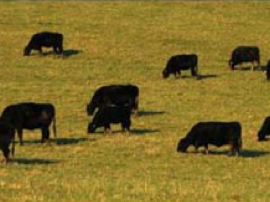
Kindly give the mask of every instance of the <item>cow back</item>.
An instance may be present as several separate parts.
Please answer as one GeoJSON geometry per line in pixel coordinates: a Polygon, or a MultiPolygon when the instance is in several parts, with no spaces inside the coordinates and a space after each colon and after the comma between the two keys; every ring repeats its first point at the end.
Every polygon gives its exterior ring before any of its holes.
{"type": "Polygon", "coordinates": [[[1,116],[0,120],[2,120],[11,124],[15,127],[18,128],[22,128],[31,129],[40,128],[44,126],[49,126],[52,120],[55,115],[55,109],[53,105],[51,104],[28,103],[27,103],[20,103],[16,105],[7,106],[9,107],[5,108],[1,116]]]}

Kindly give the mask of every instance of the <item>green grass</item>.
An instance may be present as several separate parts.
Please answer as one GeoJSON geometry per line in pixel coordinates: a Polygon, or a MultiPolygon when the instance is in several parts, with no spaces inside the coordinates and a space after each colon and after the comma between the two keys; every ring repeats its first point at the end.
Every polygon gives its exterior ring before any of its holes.
{"type": "Polygon", "coordinates": [[[266,2],[103,2],[0,2],[0,90],[1,94],[0,105],[1,109],[10,104],[27,101],[44,102],[52,102],[57,110],[58,138],[49,145],[42,145],[37,141],[41,138],[40,131],[31,132],[26,131],[24,135],[25,146],[16,145],[15,163],[0,166],[0,201],[71,202],[98,201],[102,202],[165,201],[191,202],[196,201],[214,201],[265,202],[269,201],[270,171],[270,142],[257,143],[257,133],[265,117],[270,114],[269,84],[265,79],[263,71],[229,71],[227,62],[233,49],[239,45],[256,45],[260,47],[262,66],[269,60],[270,3],[266,2]],[[119,133],[120,126],[113,125],[114,134],[103,136],[101,132],[96,135],[86,135],[86,129],[90,118],[86,115],[85,106],[97,88],[104,85],[132,83],[140,86],[140,110],[142,115],[132,119],[132,132],[129,136],[119,133]],[[227,157],[227,147],[209,147],[215,153],[210,155],[192,153],[188,154],[175,153],[177,143],[197,121],[241,121],[243,129],[243,152],[239,158],[227,157]],[[29,57],[23,57],[22,53],[32,34],[45,30],[64,33],[64,50],[79,52],[65,59],[49,54],[40,57],[35,53],[29,57]],[[170,56],[182,53],[196,53],[199,57],[199,72],[206,77],[198,81],[190,77],[190,72],[183,72],[184,78],[178,79],[171,77],[167,80],[161,79],[161,72],[170,56]]]}

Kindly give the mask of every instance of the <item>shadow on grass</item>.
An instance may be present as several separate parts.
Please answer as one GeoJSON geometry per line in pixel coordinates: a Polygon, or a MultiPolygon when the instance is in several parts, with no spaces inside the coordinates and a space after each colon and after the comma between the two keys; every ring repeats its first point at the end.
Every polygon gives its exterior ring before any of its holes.
{"type": "MultiPolygon", "coordinates": [[[[41,143],[41,140],[29,140],[23,141],[24,143],[25,145],[25,143],[30,144],[38,144],[46,146],[51,146],[52,143],[58,145],[62,145],[77,144],[81,142],[90,141],[95,141],[95,139],[83,138],[79,137],[81,138],[54,138],[50,139],[48,143],[41,143]]],[[[17,141],[16,142],[19,144],[17,141]]]]}
{"type": "Polygon", "coordinates": [[[133,135],[144,135],[150,133],[155,133],[160,132],[160,130],[144,129],[131,129],[129,133],[124,132],[121,130],[116,130],[109,132],[105,133],[102,131],[97,131],[93,133],[89,133],[88,135],[106,135],[108,136],[118,134],[133,135]]]}
{"type": "Polygon", "coordinates": [[[252,70],[252,67],[250,66],[244,66],[242,67],[237,67],[233,70],[244,71],[264,71],[266,70],[266,66],[256,66],[255,65],[254,70],[252,70]]]}
{"type": "MultiPolygon", "coordinates": [[[[36,138],[38,139],[32,140],[23,140],[23,146],[26,144],[42,144],[40,145],[44,144],[44,145],[47,143],[42,143],[40,138],[39,140],[40,137],[36,138]]],[[[15,143],[20,144],[18,139],[17,141],[16,139],[15,143]]]]}
{"type": "Polygon", "coordinates": [[[138,114],[138,116],[147,116],[160,115],[166,113],[163,111],[139,111],[138,114]]]}
{"type": "Polygon", "coordinates": [[[70,49],[66,50],[63,50],[63,54],[57,54],[53,51],[52,50],[44,52],[41,53],[43,54],[35,53],[37,54],[32,54],[29,56],[33,55],[36,55],[42,57],[42,56],[46,56],[53,55],[60,58],[66,58],[70,57],[74,55],[76,55],[82,52],[83,51],[78,50],[70,49]]]}
{"type": "MultiPolygon", "coordinates": [[[[270,154],[270,152],[262,151],[255,150],[251,150],[245,149],[246,150],[241,150],[239,156],[239,157],[246,158],[255,158],[270,154]]],[[[228,155],[228,151],[209,151],[209,154],[207,155],[228,155]]],[[[233,154],[232,157],[234,157],[233,154]]],[[[236,155],[235,157],[237,157],[236,155]]]]}
{"type": "Polygon", "coordinates": [[[177,77],[176,79],[187,79],[187,78],[199,80],[208,79],[212,78],[216,78],[218,76],[214,74],[205,74],[207,75],[202,75],[192,76],[188,76],[186,75],[177,77]]]}
{"type": "Polygon", "coordinates": [[[132,129],[130,133],[131,134],[140,135],[144,135],[149,134],[156,133],[160,132],[160,130],[154,129],[132,129]]]}
{"type": "Polygon", "coordinates": [[[213,74],[209,74],[207,75],[199,75],[197,76],[197,80],[200,80],[212,78],[216,78],[218,76],[213,74]]]}
{"type": "Polygon", "coordinates": [[[50,141],[53,142],[57,145],[64,145],[77,144],[81,142],[91,141],[95,141],[95,139],[83,138],[56,138],[58,139],[54,139],[50,141]]]}
{"type": "Polygon", "coordinates": [[[20,164],[33,164],[42,165],[53,164],[60,163],[60,160],[43,159],[36,159],[38,158],[30,159],[18,159],[14,158],[16,159],[12,159],[12,163],[13,162],[20,164]]]}
{"type": "Polygon", "coordinates": [[[69,57],[75,55],[76,55],[82,52],[83,51],[71,49],[67,49],[69,50],[64,50],[63,53],[64,57],[69,57]]]}
{"type": "Polygon", "coordinates": [[[248,158],[254,158],[270,154],[270,152],[266,151],[250,150],[243,150],[241,151],[239,156],[241,157],[248,158]]]}

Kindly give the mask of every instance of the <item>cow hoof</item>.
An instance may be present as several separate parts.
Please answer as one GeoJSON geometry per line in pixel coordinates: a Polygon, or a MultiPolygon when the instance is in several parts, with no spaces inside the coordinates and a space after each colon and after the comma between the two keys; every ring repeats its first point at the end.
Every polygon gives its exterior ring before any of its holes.
{"type": "Polygon", "coordinates": [[[124,131],[125,135],[129,135],[130,133],[130,131],[128,130],[126,130],[124,131]]]}

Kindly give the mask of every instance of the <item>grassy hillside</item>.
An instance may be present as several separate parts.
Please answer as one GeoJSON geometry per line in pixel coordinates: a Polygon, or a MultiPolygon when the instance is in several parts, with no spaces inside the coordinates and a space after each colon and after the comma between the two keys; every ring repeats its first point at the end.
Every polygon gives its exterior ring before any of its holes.
{"type": "Polygon", "coordinates": [[[0,90],[1,94],[0,109],[10,104],[25,101],[52,102],[57,110],[58,137],[49,145],[40,145],[40,131],[31,132],[26,131],[24,135],[25,146],[20,147],[17,143],[14,163],[0,166],[0,201],[25,202],[30,201],[41,202],[81,202],[98,201],[102,202],[173,201],[181,202],[206,201],[217,201],[262,202],[269,201],[270,173],[270,142],[257,143],[257,133],[265,117],[270,115],[269,83],[262,71],[229,71],[228,62],[232,49],[239,45],[256,45],[260,47],[262,64],[265,65],[270,56],[269,42],[270,18],[270,3],[266,2],[155,2],[49,2],[0,2],[0,90]],[[131,83],[140,86],[140,116],[132,119],[132,131],[130,135],[121,134],[119,125],[113,125],[114,134],[104,136],[101,131],[95,135],[86,135],[87,124],[92,119],[87,116],[85,110],[86,105],[96,89],[102,85],[131,83]],[[243,152],[239,158],[227,157],[227,147],[210,147],[213,153],[209,155],[192,153],[188,154],[175,153],[177,143],[197,121],[241,121],[243,129],[243,152]],[[32,34],[46,30],[64,33],[64,49],[68,57],[63,59],[53,55],[50,49],[44,49],[46,56],[39,56],[36,52],[29,57],[22,57],[23,51],[32,34]],[[182,53],[196,53],[199,57],[199,72],[203,78],[199,80],[192,79],[188,71],[183,73],[184,78],[178,79],[171,77],[167,80],[161,79],[161,72],[170,56],[182,53]]]}

